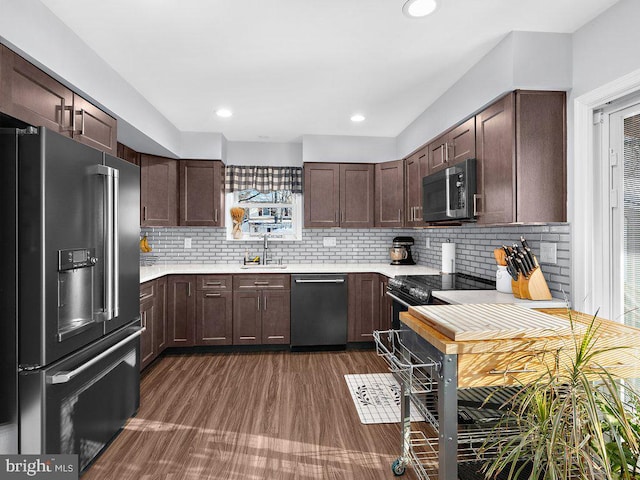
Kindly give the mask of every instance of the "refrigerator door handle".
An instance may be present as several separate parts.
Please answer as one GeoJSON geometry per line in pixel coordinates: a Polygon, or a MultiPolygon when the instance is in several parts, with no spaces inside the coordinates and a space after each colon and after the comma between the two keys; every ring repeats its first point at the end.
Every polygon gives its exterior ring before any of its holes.
{"type": "Polygon", "coordinates": [[[110,354],[141,335],[146,331],[146,327],[141,327],[141,328],[93,358],[71,371],[62,371],[50,376],[47,376],[46,380],[48,384],[56,384],[67,383],[75,377],[110,354]]]}
{"type": "Polygon", "coordinates": [[[119,232],[118,228],[119,220],[119,171],[112,167],[112,182],[113,190],[112,213],[112,271],[113,275],[112,280],[113,316],[114,318],[119,316],[119,276],[120,272],[119,263],[119,232]]]}
{"type": "Polygon", "coordinates": [[[114,313],[116,309],[115,304],[114,283],[118,283],[114,279],[115,275],[114,268],[114,242],[114,233],[117,233],[117,227],[114,227],[114,209],[117,202],[114,185],[116,183],[114,179],[118,172],[114,168],[103,165],[95,165],[95,173],[104,177],[104,204],[105,208],[104,221],[104,253],[103,258],[104,278],[103,289],[104,305],[103,307],[104,315],[99,321],[108,321],[114,318],[114,313]]]}

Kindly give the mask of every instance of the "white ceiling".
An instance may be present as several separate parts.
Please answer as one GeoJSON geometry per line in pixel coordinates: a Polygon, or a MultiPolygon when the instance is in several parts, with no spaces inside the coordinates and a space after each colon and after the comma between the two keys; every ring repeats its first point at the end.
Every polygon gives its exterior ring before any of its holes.
{"type": "Polygon", "coordinates": [[[441,7],[431,16],[416,20],[402,16],[402,0],[40,0],[181,131],[222,132],[230,141],[295,141],[305,134],[395,137],[511,30],[571,33],[617,2],[617,0],[439,0],[441,7]],[[234,116],[224,120],[213,113],[221,106],[232,109],[234,116]],[[367,116],[365,121],[355,125],[348,118],[356,112],[367,116]]]}

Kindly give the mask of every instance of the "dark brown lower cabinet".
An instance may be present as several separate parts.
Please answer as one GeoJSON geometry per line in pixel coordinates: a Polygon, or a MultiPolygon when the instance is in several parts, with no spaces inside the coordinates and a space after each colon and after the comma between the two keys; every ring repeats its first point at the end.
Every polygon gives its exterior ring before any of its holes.
{"type": "Polygon", "coordinates": [[[380,287],[380,297],[379,301],[380,315],[380,319],[379,330],[388,330],[392,328],[392,322],[393,310],[392,301],[390,297],[386,295],[386,293],[388,282],[388,278],[384,275],[379,275],[380,287]]]}
{"type": "Polygon", "coordinates": [[[373,330],[380,330],[380,294],[381,286],[379,277],[381,276],[376,273],[366,273],[362,274],[348,274],[348,342],[373,342],[373,330]]]}
{"type": "Polygon", "coordinates": [[[195,321],[196,345],[232,345],[232,340],[233,296],[231,291],[218,292],[216,291],[198,291],[197,300],[197,311],[195,321]]]}
{"type": "Polygon", "coordinates": [[[195,343],[195,329],[196,291],[195,285],[196,281],[196,277],[192,275],[170,275],[168,282],[168,298],[167,302],[168,314],[168,328],[169,346],[175,347],[186,346],[193,346],[195,343]]]}
{"type": "Polygon", "coordinates": [[[290,290],[248,290],[234,292],[233,329],[233,345],[262,344],[289,344],[290,338],[290,290]]]}
{"type": "Polygon", "coordinates": [[[166,310],[166,301],[167,281],[165,277],[144,283],[140,287],[140,308],[141,324],[145,329],[140,338],[140,369],[142,370],[154,360],[167,347],[166,310]]]}

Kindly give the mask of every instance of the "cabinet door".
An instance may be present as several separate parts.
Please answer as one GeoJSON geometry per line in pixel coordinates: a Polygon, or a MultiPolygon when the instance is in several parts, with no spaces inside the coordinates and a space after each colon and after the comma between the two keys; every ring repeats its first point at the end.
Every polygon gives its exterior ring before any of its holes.
{"type": "Polygon", "coordinates": [[[168,316],[169,338],[169,346],[190,346],[194,345],[195,331],[194,333],[195,320],[196,298],[195,277],[188,275],[171,275],[168,281],[168,316]]]}
{"type": "Polygon", "coordinates": [[[386,295],[387,288],[388,282],[388,278],[383,275],[379,275],[380,289],[379,305],[380,307],[380,321],[379,330],[388,330],[392,328],[392,324],[393,310],[392,301],[390,297],[386,295]]]}
{"type": "Polygon", "coordinates": [[[375,226],[384,227],[402,227],[404,215],[404,160],[398,160],[375,165],[375,181],[376,185],[375,198],[375,226]]]}
{"type": "Polygon", "coordinates": [[[304,227],[335,227],[339,226],[339,202],[340,198],[339,193],[340,169],[338,164],[322,163],[308,163],[304,165],[304,206],[305,216],[304,227]]]}
{"type": "Polygon", "coordinates": [[[218,161],[206,161],[180,160],[180,225],[191,226],[221,226],[224,216],[222,210],[223,199],[222,170],[222,163],[218,161]]]}
{"type": "Polygon", "coordinates": [[[516,210],[517,222],[566,222],[566,92],[532,91],[517,91],[516,96],[517,206],[516,210]]]}
{"type": "Polygon", "coordinates": [[[373,331],[379,329],[380,321],[380,314],[379,297],[380,293],[379,274],[348,274],[348,342],[373,342],[373,331]]]}
{"type": "Polygon", "coordinates": [[[260,344],[262,340],[261,327],[261,309],[262,297],[260,290],[254,290],[250,291],[235,291],[233,297],[233,345],[260,344]]]}
{"type": "Polygon", "coordinates": [[[140,303],[141,326],[145,328],[145,330],[140,337],[140,368],[141,370],[147,366],[156,356],[156,352],[154,349],[154,326],[155,308],[153,298],[140,303]]]}
{"type": "Polygon", "coordinates": [[[290,344],[290,291],[263,290],[262,295],[262,344],[290,344]]]}
{"type": "Polygon", "coordinates": [[[233,323],[233,312],[232,303],[233,295],[231,291],[212,291],[204,290],[198,292],[197,301],[196,326],[196,345],[231,345],[233,341],[232,335],[233,323]]]}
{"type": "Polygon", "coordinates": [[[374,166],[371,164],[340,164],[340,183],[339,187],[340,191],[340,209],[339,222],[341,227],[352,228],[365,228],[374,226],[374,197],[375,193],[374,184],[374,166]]]}
{"type": "Polygon", "coordinates": [[[73,138],[77,141],[113,155],[117,155],[117,121],[112,117],[93,104],[76,94],[74,94],[74,99],[73,138]]]}
{"type": "Polygon", "coordinates": [[[149,155],[141,154],[140,158],[141,176],[141,226],[177,226],[177,195],[178,161],[171,159],[149,155]]]}
{"type": "Polygon", "coordinates": [[[477,183],[478,197],[476,201],[478,224],[485,224],[506,223],[515,221],[515,133],[513,100],[514,94],[509,94],[493,104],[476,116],[477,138],[477,183]]]}
{"type": "Polygon", "coordinates": [[[121,143],[117,143],[117,157],[136,165],[140,166],[140,154],[134,150],[121,143]]]}
{"type": "Polygon", "coordinates": [[[405,166],[405,184],[406,226],[420,226],[424,225],[422,218],[422,178],[424,171],[420,164],[424,164],[428,154],[427,148],[424,148],[406,159],[405,166]]]}
{"type": "Polygon", "coordinates": [[[155,295],[154,326],[154,335],[155,341],[154,345],[155,355],[159,355],[168,345],[167,332],[167,277],[163,277],[155,280],[155,295]]]}
{"type": "Polygon", "coordinates": [[[447,167],[447,139],[445,134],[431,142],[428,146],[428,162],[427,174],[432,174],[447,167]]]}
{"type": "Polygon", "coordinates": [[[450,149],[447,156],[448,165],[455,165],[455,164],[470,158],[475,158],[476,154],[476,140],[475,117],[473,117],[452,130],[448,135],[448,145],[450,145],[450,149]]]}
{"type": "Polygon", "coordinates": [[[2,64],[0,82],[0,108],[2,112],[34,126],[43,126],[63,135],[71,137],[73,104],[73,92],[45,73],[4,46],[0,46],[0,60],[2,64]]]}

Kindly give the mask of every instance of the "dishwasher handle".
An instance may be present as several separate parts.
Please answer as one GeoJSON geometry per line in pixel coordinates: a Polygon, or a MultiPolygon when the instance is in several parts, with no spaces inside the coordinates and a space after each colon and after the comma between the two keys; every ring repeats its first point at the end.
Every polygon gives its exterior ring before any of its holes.
{"type": "Polygon", "coordinates": [[[343,283],[346,281],[343,279],[297,279],[296,278],[295,283],[329,283],[338,284],[343,283]]]}

